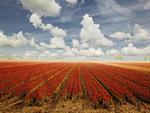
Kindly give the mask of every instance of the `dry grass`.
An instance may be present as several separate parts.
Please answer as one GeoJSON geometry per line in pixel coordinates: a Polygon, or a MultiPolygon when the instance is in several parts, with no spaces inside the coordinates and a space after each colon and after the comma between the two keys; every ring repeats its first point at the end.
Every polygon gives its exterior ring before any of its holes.
{"type": "MultiPolygon", "coordinates": [[[[91,107],[91,106],[87,100],[79,99],[75,100],[71,100],[67,99],[69,100],[63,100],[59,101],[56,105],[53,106],[49,103],[44,103],[40,106],[35,105],[29,106],[27,106],[24,104],[23,103],[23,101],[19,101],[23,104],[19,103],[15,102],[8,105],[7,106],[7,107],[0,108],[0,113],[150,113],[150,105],[145,103],[140,106],[140,109],[137,109],[137,107],[131,104],[127,103],[124,104],[119,106],[114,104],[113,104],[107,109],[102,108],[102,106],[100,105],[96,108],[91,107]]],[[[2,106],[3,104],[1,101],[0,105],[2,106]]]]}
{"type": "Polygon", "coordinates": [[[121,68],[133,70],[138,71],[146,72],[150,72],[150,69],[145,67],[133,66],[120,64],[118,63],[119,64],[115,63],[117,64],[113,63],[105,63],[105,65],[110,65],[116,67],[121,67],[121,68]]]}

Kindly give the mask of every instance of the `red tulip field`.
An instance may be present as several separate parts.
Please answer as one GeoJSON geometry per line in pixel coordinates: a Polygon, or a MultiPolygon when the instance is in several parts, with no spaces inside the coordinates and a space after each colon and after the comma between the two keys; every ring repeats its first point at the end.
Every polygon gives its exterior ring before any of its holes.
{"type": "Polygon", "coordinates": [[[84,104],[91,107],[91,109],[104,109],[109,110],[113,107],[115,109],[119,109],[119,106],[128,105],[128,104],[133,106],[136,108],[137,112],[141,112],[143,108],[148,112],[150,112],[150,63],[136,63],[128,62],[130,63],[104,62],[1,62],[0,65],[0,111],[6,111],[12,109],[23,109],[26,105],[26,107],[31,106],[37,107],[48,106],[50,108],[54,107],[61,102],[69,101],[73,102],[80,101],[84,101],[84,104]]]}

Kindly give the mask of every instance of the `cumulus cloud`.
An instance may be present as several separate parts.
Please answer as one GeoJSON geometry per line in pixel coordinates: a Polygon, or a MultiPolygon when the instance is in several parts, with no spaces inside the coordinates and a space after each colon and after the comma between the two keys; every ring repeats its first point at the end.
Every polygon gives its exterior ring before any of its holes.
{"type": "Polygon", "coordinates": [[[29,19],[30,23],[32,23],[32,24],[35,28],[39,28],[45,31],[46,30],[47,30],[55,37],[62,37],[63,38],[67,36],[67,35],[66,31],[62,29],[57,27],[58,26],[54,26],[50,24],[44,24],[41,18],[43,18],[41,16],[35,13],[31,15],[29,19]]]}
{"type": "Polygon", "coordinates": [[[119,50],[115,49],[113,49],[107,50],[105,54],[108,56],[125,55],[123,56],[141,56],[150,55],[150,43],[148,46],[141,48],[136,47],[131,43],[130,43],[126,46],[128,47],[124,47],[119,50]]]}
{"type": "Polygon", "coordinates": [[[78,1],[79,0],[65,0],[68,4],[72,5],[76,5],[78,1]]]}
{"type": "Polygon", "coordinates": [[[50,42],[52,48],[65,48],[66,47],[64,39],[57,37],[55,37],[51,39],[50,42]]]}
{"type": "Polygon", "coordinates": [[[20,0],[20,1],[25,9],[29,10],[31,13],[36,13],[43,16],[55,16],[59,15],[62,8],[56,1],[57,0],[20,0]]]}
{"type": "Polygon", "coordinates": [[[26,59],[54,59],[59,58],[58,54],[53,52],[47,51],[49,50],[40,51],[32,50],[28,50],[30,51],[26,51],[24,57],[26,59]]]}
{"type": "Polygon", "coordinates": [[[133,36],[135,39],[144,40],[150,40],[150,32],[147,30],[143,29],[140,25],[136,24],[134,27],[133,34],[135,35],[133,36]]]}
{"type": "Polygon", "coordinates": [[[113,42],[107,39],[103,34],[100,29],[100,25],[99,24],[95,24],[92,17],[91,17],[87,14],[86,13],[83,17],[83,20],[81,22],[82,28],[80,34],[80,38],[82,42],[85,42],[91,44],[89,45],[100,46],[112,46],[113,44],[113,42]]]}
{"type": "Polygon", "coordinates": [[[118,50],[116,49],[109,49],[111,50],[107,50],[106,53],[107,56],[112,56],[119,55],[120,54],[118,50]]]}
{"type": "Polygon", "coordinates": [[[54,37],[50,39],[50,43],[48,44],[49,43],[42,42],[40,43],[41,47],[43,47],[47,49],[65,49],[67,47],[65,43],[64,39],[58,37],[54,37]]]}
{"type": "Polygon", "coordinates": [[[6,36],[2,30],[0,33],[0,46],[5,47],[17,48],[22,47],[28,46],[32,47],[36,49],[45,49],[43,47],[36,43],[34,38],[30,38],[30,37],[24,35],[23,31],[21,31],[10,36],[7,35],[6,36]]]}
{"type": "Polygon", "coordinates": [[[64,57],[68,58],[72,58],[76,57],[74,58],[87,57],[99,57],[103,55],[104,55],[104,53],[102,49],[101,48],[97,48],[97,49],[92,47],[84,48],[78,47],[80,46],[76,43],[73,44],[75,44],[74,47],[70,48],[72,47],[67,46],[63,43],[62,42],[61,44],[62,40],[59,45],[59,43],[55,43],[57,41],[55,41],[54,40],[54,44],[50,44],[42,43],[39,44],[43,47],[46,46],[44,47],[48,49],[50,48],[54,48],[55,50],[55,54],[56,52],[57,56],[61,56],[62,58],[64,57]],[[62,49],[62,51],[59,51],[59,49],[62,49]]]}
{"type": "Polygon", "coordinates": [[[142,4],[145,10],[149,10],[150,8],[150,0],[139,0],[139,3],[142,4]]]}
{"type": "Polygon", "coordinates": [[[6,47],[10,47],[15,48],[25,46],[29,43],[29,40],[24,36],[22,31],[18,32],[20,33],[14,34],[11,36],[9,36],[5,35],[1,30],[0,35],[0,46],[6,47]]]}
{"type": "Polygon", "coordinates": [[[80,37],[80,41],[76,39],[73,39],[72,42],[72,48],[66,45],[65,42],[64,38],[66,37],[67,33],[62,29],[54,26],[50,24],[44,24],[41,19],[41,18],[42,17],[37,14],[32,14],[30,18],[30,22],[36,27],[34,28],[39,28],[43,30],[47,30],[54,36],[50,39],[50,43],[40,42],[40,46],[46,49],[55,49],[56,53],[60,55],[61,56],[67,57],[76,56],[80,57],[83,56],[88,57],[99,56],[104,55],[104,53],[100,47],[96,47],[99,46],[108,46],[113,45],[113,42],[112,42],[105,37],[104,36],[101,31],[98,24],[95,24],[92,18],[88,14],[84,16],[82,21],[81,23],[83,27],[81,30],[80,37]],[[63,49],[63,53],[57,52],[58,49],[63,49]],[[37,21],[33,21],[36,19],[37,17],[37,21]],[[94,38],[93,36],[94,33],[94,38]]]}
{"type": "Polygon", "coordinates": [[[30,51],[26,51],[25,55],[28,56],[37,56],[37,54],[38,52],[34,50],[28,50],[30,51]]]}
{"type": "Polygon", "coordinates": [[[83,49],[79,50],[79,55],[84,56],[94,56],[98,57],[99,55],[99,57],[103,55],[104,55],[104,53],[101,48],[96,49],[91,47],[88,49],[83,49]]]}
{"type": "Polygon", "coordinates": [[[60,50],[53,51],[49,50],[39,51],[32,50],[26,51],[25,56],[25,58],[29,58],[40,59],[74,59],[74,57],[77,59],[79,59],[84,56],[76,56],[73,52],[71,48],[67,47],[65,51],[64,50],[58,51],[60,50]]]}
{"type": "Polygon", "coordinates": [[[89,48],[89,44],[87,43],[82,43],[81,45],[81,49],[88,49],[89,48]]]}
{"type": "Polygon", "coordinates": [[[150,40],[150,32],[147,30],[143,29],[140,25],[136,24],[135,24],[133,29],[132,36],[131,33],[127,33],[121,32],[119,31],[114,33],[109,36],[112,38],[113,38],[121,40],[125,39],[138,40],[150,40]]]}
{"type": "Polygon", "coordinates": [[[71,48],[71,52],[75,55],[81,57],[81,56],[88,57],[99,57],[97,56],[101,57],[100,56],[104,55],[104,53],[101,48],[96,49],[96,48],[91,47],[87,49],[83,49],[71,48]]]}
{"type": "Polygon", "coordinates": [[[36,28],[40,28],[38,27],[42,28],[43,24],[42,26],[42,21],[41,17],[43,17],[35,13],[34,13],[30,16],[29,20],[31,24],[32,22],[32,25],[36,28]]]}
{"type": "Polygon", "coordinates": [[[44,49],[44,48],[36,43],[34,38],[32,38],[29,43],[30,46],[35,48],[36,49],[44,49]]]}
{"type": "Polygon", "coordinates": [[[121,49],[121,53],[124,55],[129,56],[133,56],[140,55],[144,54],[144,50],[139,48],[134,47],[134,46],[131,42],[130,45],[129,43],[127,47],[124,47],[121,49]]]}
{"type": "Polygon", "coordinates": [[[105,55],[110,56],[115,56],[119,55],[128,56],[142,56],[144,57],[146,55],[150,55],[150,45],[147,46],[143,48],[138,48],[132,45],[134,44],[130,43],[127,47],[123,47],[123,48],[119,50],[115,49],[112,49],[108,50],[104,53],[102,49],[98,48],[97,49],[92,47],[90,47],[86,49],[75,48],[71,48],[67,46],[65,49],[60,49],[62,50],[56,49],[55,51],[47,49],[48,50],[32,50],[26,51],[25,55],[23,56],[24,58],[35,59],[59,59],[57,58],[62,59],[81,59],[94,58],[92,57],[96,58],[100,58],[100,57],[105,55]]]}
{"type": "Polygon", "coordinates": [[[72,41],[72,45],[74,48],[78,48],[80,45],[78,40],[74,39],[72,41]]]}
{"type": "Polygon", "coordinates": [[[145,56],[146,55],[150,55],[150,43],[149,45],[143,48],[145,56]]]}
{"type": "Polygon", "coordinates": [[[41,16],[35,13],[31,15],[29,19],[32,24],[35,28],[39,28],[45,31],[45,30],[49,31],[49,33],[53,36],[50,40],[50,43],[49,44],[44,42],[40,42],[40,46],[45,48],[49,48],[53,49],[51,48],[55,49],[53,48],[57,49],[64,48],[66,47],[64,38],[68,35],[67,34],[66,31],[62,29],[57,27],[58,26],[54,26],[50,24],[44,24],[41,18],[42,18],[41,16]]]}
{"type": "Polygon", "coordinates": [[[116,32],[110,35],[111,38],[122,40],[125,39],[130,39],[131,38],[131,34],[130,33],[120,32],[118,32],[120,31],[116,32]]]}
{"type": "Polygon", "coordinates": [[[67,35],[66,31],[60,28],[56,27],[53,27],[50,29],[53,36],[58,37],[62,37],[63,38],[67,36],[67,35]]]}

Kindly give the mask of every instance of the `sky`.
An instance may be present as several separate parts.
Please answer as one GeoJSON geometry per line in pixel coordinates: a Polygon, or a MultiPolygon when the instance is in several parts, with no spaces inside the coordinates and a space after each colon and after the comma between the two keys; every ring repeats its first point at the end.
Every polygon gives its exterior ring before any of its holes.
{"type": "Polygon", "coordinates": [[[150,60],[150,0],[0,0],[0,59],[35,59],[58,60],[62,59],[75,60],[130,60],[139,60],[141,61],[146,60],[150,60]]]}

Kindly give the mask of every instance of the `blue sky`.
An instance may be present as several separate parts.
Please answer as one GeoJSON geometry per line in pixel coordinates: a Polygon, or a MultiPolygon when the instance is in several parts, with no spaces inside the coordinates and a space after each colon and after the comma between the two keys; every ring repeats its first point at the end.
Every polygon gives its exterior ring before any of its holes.
{"type": "Polygon", "coordinates": [[[101,59],[108,60],[106,59],[116,60],[115,58],[118,56],[122,56],[122,58],[130,60],[136,59],[144,60],[145,57],[149,59],[150,53],[150,26],[149,22],[150,18],[150,0],[84,0],[21,0],[0,0],[0,54],[1,58],[9,57],[17,59],[23,58],[26,59],[101,59]]]}

